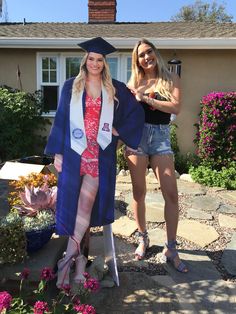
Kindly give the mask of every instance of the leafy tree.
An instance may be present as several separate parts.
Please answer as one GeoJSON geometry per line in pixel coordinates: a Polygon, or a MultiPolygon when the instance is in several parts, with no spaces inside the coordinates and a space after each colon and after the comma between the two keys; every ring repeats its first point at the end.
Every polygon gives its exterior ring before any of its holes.
{"type": "Polygon", "coordinates": [[[0,86],[0,158],[2,161],[34,155],[41,154],[46,143],[46,136],[40,134],[46,131],[46,126],[50,124],[48,119],[41,116],[44,110],[43,105],[43,99],[40,91],[36,91],[35,93],[28,93],[19,91],[6,86],[0,86]]]}
{"type": "Polygon", "coordinates": [[[9,20],[8,15],[7,4],[6,0],[0,0],[0,22],[8,22],[9,20]]]}
{"type": "Polygon", "coordinates": [[[179,22],[184,21],[209,22],[232,22],[233,15],[228,15],[225,11],[225,5],[223,4],[218,5],[216,1],[215,1],[211,4],[200,0],[196,0],[194,4],[190,5],[184,6],[179,10],[181,11],[170,19],[173,21],[179,22]]]}

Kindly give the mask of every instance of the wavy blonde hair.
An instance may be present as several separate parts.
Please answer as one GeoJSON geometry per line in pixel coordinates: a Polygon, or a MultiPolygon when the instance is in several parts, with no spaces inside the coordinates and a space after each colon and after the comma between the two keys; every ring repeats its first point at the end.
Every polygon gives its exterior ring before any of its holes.
{"type": "Polygon", "coordinates": [[[141,44],[146,44],[150,46],[153,50],[157,60],[156,73],[155,92],[157,92],[168,100],[170,100],[174,97],[172,96],[173,84],[173,80],[171,74],[165,65],[165,64],[160,54],[157,49],[151,42],[144,38],[140,40],[139,40],[135,46],[132,53],[132,70],[130,79],[127,84],[127,85],[131,87],[138,88],[142,79],[144,78],[145,74],[145,73],[142,67],[140,66],[138,58],[138,49],[141,44]]]}
{"type": "MultiPolygon", "coordinates": [[[[85,87],[86,78],[88,74],[88,69],[87,71],[86,63],[89,53],[86,53],[81,62],[80,68],[80,72],[79,73],[73,82],[72,93],[80,93],[85,87]]],[[[108,64],[106,59],[103,55],[103,60],[104,66],[102,72],[102,81],[105,88],[108,94],[109,99],[111,100],[116,99],[115,94],[116,90],[112,83],[112,80],[108,64]]]]}

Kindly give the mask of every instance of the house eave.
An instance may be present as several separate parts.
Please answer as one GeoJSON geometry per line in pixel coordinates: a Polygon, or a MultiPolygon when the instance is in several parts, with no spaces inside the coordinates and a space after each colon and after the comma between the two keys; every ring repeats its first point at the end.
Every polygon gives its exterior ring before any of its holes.
{"type": "MultiPolygon", "coordinates": [[[[169,38],[147,38],[151,41],[160,49],[236,49],[236,38],[169,38]]],[[[79,49],[77,45],[81,40],[86,40],[91,38],[12,38],[0,37],[0,48],[13,48],[36,49],[79,49]]],[[[122,38],[106,37],[107,40],[118,49],[132,49],[137,42],[141,38],[122,38]]]]}

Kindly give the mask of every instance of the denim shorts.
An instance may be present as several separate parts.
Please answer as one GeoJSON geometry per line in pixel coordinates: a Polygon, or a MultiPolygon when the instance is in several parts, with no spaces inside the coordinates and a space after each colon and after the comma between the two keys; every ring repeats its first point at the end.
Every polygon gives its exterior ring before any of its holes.
{"type": "Polygon", "coordinates": [[[157,125],[145,123],[143,131],[143,134],[138,149],[135,154],[135,155],[144,156],[163,155],[168,154],[173,154],[173,152],[171,148],[170,133],[170,126],[167,124],[157,125]]]}

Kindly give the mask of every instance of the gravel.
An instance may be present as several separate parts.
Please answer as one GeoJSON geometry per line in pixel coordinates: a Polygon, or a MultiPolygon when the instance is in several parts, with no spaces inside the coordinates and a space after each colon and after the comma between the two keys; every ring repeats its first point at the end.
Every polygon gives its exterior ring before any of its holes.
{"type": "MultiPolygon", "coordinates": [[[[236,231],[234,230],[220,227],[218,221],[218,213],[214,211],[213,215],[214,219],[210,220],[201,220],[201,222],[214,227],[219,234],[219,238],[215,241],[204,247],[203,248],[194,243],[187,240],[185,238],[177,237],[178,243],[178,248],[185,250],[200,250],[205,251],[207,255],[215,266],[221,275],[222,279],[226,281],[236,282],[236,276],[229,274],[222,264],[221,259],[223,252],[227,244],[231,239],[232,234],[236,231]]],[[[149,275],[163,275],[167,274],[163,264],[161,264],[158,257],[158,253],[162,251],[163,247],[156,246],[152,246],[147,252],[146,256],[146,260],[148,263],[148,267],[120,267],[118,271],[132,271],[137,272],[142,271],[149,275]]],[[[180,219],[186,218],[188,198],[190,198],[185,195],[180,195],[179,198],[180,215],[180,219]]],[[[119,201],[118,210],[127,215],[130,219],[134,219],[132,211],[126,210],[126,203],[119,201]]],[[[165,230],[165,223],[147,223],[147,229],[161,228],[165,230]]],[[[124,237],[124,240],[130,243],[137,244],[137,237],[134,233],[131,237],[127,238],[124,237]]],[[[209,195],[217,197],[219,192],[217,189],[209,189],[207,193],[209,195]]],[[[231,215],[229,216],[235,217],[235,215],[231,215]]],[[[222,195],[222,190],[220,192],[222,195]]]]}

